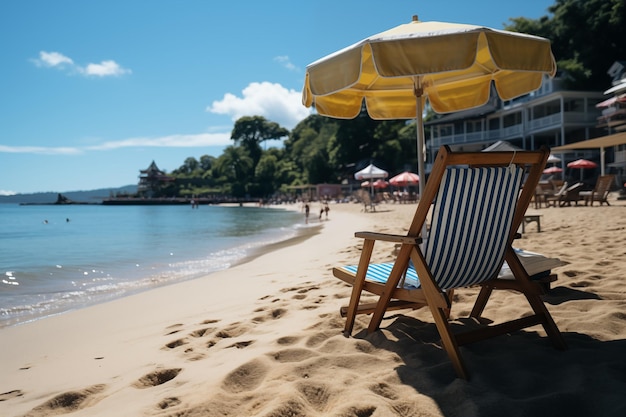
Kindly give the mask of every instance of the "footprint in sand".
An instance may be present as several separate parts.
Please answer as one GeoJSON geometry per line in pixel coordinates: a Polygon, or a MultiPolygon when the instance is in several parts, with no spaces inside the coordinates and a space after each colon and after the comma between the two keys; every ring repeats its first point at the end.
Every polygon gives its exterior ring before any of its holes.
{"type": "Polygon", "coordinates": [[[20,397],[24,395],[22,391],[20,390],[14,390],[3,393],[0,394],[0,402],[9,400],[13,398],[20,397]]]}
{"type": "MultiPolygon", "coordinates": [[[[263,315],[255,316],[252,320],[253,323],[257,324],[265,322],[268,320],[275,320],[280,318],[287,314],[288,310],[284,308],[277,308],[270,311],[263,315]]],[[[264,308],[260,308],[254,311],[257,312],[264,312],[267,310],[264,308]]]]}
{"type": "Polygon", "coordinates": [[[276,342],[280,345],[292,345],[297,343],[300,339],[300,337],[292,336],[285,336],[285,337],[278,338],[276,342]]]}
{"type": "Polygon", "coordinates": [[[186,345],[188,343],[186,339],[182,338],[184,339],[178,339],[168,343],[165,345],[164,349],[172,349],[176,348],[180,346],[186,345]]]}
{"type": "Polygon", "coordinates": [[[229,393],[239,393],[253,390],[262,384],[270,368],[269,364],[265,361],[261,359],[255,359],[244,364],[228,374],[222,383],[222,388],[229,393]]]}
{"type": "Polygon", "coordinates": [[[378,383],[369,387],[371,391],[378,395],[390,400],[394,400],[398,399],[398,394],[394,388],[385,383],[378,383]]]}
{"type": "Polygon", "coordinates": [[[34,408],[23,417],[32,417],[47,416],[53,414],[63,414],[77,411],[91,406],[100,401],[101,397],[97,395],[103,391],[107,386],[103,384],[98,384],[79,391],[71,391],[56,396],[39,406],[34,408]]]}
{"type": "Polygon", "coordinates": [[[168,335],[169,335],[177,333],[181,331],[183,326],[183,324],[179,323],[172,325],[167,327],[165,330],[169,332],[165,334],[168,335]]]}
{"type": "Polygon", "coordinates": [[[320,346],[324,342],[338,334],[336,331],[326,331],[320,332],[315,334],[308,338],[305,344],[307,347],[312,348],[320,346]]]}
{"type": "Polygon", "coordinates": [[[162,409],[166,409],[177,405],[181,403],[181,400],[176,397],[169,397],[164,399],[158,403],[158,408],[162,409]]]}
{"type": "Polygon", "coordinates": [[[272,417],[295,416],[305,416],[308,414],[306,409],[304,405],[298,400],[288,400],[273,410],[266,414],[267,417],[272,417]]]}
{"type": "Polygon", "coordinates": [[[320,412],[324,411],[329,402],[333,391],[326,384],[318,383],[307,383],[301,382],[297,384],[297,390],[303,395],[306,400],[316,411],[320,412]]]}
{"type": "Polygon", "coordinates": [[[291,349],[287,349],[272,353],[267,355],[276,361],[281,363],[298,362],[303,361],[310,358],[318,356],[318,354],[312,350],[301,348],[295,348],[291,349]]]}
{"type": "Polygon", "coordinates": [[[133,384],[133,387],[142,389],[156,386],[161,385],[173,379],[181,372],[182,368],[174,368],[170,369],[159,370],[145,375],[133,384]]]}
{"type": "Polygon", "coordinates": [[[254,343],[254,341],[241,341],[228,346],[225,348],[233,348],[242,349],[254,343]]]}
{"type": "Polygon", "coordinates": [[[236,322],[223,329],[219,331],[215,335],[216,337],[224,339],[227,338],[232,338],[240,336],[244,334],[250,330],[250,326],[244,325],[239,322],[236,322]]]}
{"type": "Polygon", "coordinates": [[[211,333],[217,329],[215,328],[204,328],[193,331],[188,335],[195,338],[199,338],[211,333]]]}

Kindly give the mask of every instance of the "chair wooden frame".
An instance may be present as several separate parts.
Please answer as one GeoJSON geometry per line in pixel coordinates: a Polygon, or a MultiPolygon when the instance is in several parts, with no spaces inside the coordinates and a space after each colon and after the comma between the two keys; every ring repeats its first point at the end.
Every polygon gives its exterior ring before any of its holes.
{"type": "Polygon", "coordinates": [[[603,175],[598,178],[593,190],[580,192],[580,196],[584,199],[586,205],[590,205],[592,206],[595,201],[599,202],[601,206],[604,204],[610,205],[607,199],[609,193],[615,177],[612,173],[608,175],[603,175]]]}
{"type": "Polygon", "coordinates": [[[458,348],[465,344],[541,324],[556,348],[565,350],[566,344],[559,330],[540,297],[541,289],[539,285],[532,282],[514,251],[512,244],[535,190],[549,155],[549,149],[530,152],[453,152],[445,145],[439,149],[434,165],[409,229],[406,235],[396,235],[368,232],[356,232],[355,237],[364,239],[361,256],[355,273],[350,273],[341,267],[333,268],[333,275],[353,286],[349,305],[340,311],[346,316],[345,332],[348,336],[352,331],[357,314],[373,314],[367,330],[371,333],[378,329],[386,311],[395,309],[429,307],[443,344],[459,377],[467,379],[469,375],[458,348]],[[515,205],[502,259],[497,260],[501,265],[506,260],[514,276],[513,280],[498,279],[496,275],[480,283],[481,289],[470,316],[474,318],[480,317],[494,289],[514,290],[524,294],[534,314],[522,318],[499,324],[486,326],[459,334],[452,333],[448,320],[450,313],[453,288],[443,290],[433,275],[420,246],[422,233],[431,207],[436,198],[442,178],[448,167],[460,165],[475,167],[499,167],[512,165],[526,167],[526,176],[515,205]],[[366,279],[376,241],[392,242],[400,245],[395,262],[385,282],[376,282],[366,279]],[[411,260],[420,282],[420,288],[407,288],[399,285],[409,266],[411,260]],[[379,295],[378,303],[359,304],[362,290],[379,295]]]}

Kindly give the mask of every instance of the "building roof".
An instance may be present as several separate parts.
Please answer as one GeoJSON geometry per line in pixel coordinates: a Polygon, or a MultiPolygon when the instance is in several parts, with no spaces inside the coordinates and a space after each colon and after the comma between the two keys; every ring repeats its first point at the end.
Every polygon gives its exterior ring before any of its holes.
{"type": "Polygon", "coordinates": [[[582,149],[603,148],[625,144],[626,144],[626,132],[619,133],[602,137],[578,142],[570,144],[552,148],[551,151],[554,152],[558,152],[576,149],[582,149]]]}

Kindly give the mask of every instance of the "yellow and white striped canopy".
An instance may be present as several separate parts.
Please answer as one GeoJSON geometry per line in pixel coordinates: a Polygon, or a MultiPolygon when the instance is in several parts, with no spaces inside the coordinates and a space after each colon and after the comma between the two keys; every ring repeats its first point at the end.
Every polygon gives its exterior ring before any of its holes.
{"type": "Polygon", "coordinates": [[[411,119],[417,116],[416,97],[427,98],[434,111],[441,113],[455,112],[484,105],[489,99],[492,80],[500,97],[506,100],[523,95],[539,88],[544,75],[554,76],[556,67],[549,40],[535,36],[471,25],[439,22],[420,22],[415,16],[413,21],[375,35],[314,62],[307,67],[302,97],[304,106],[314,106],[319,114],[339,118],[352,118],[358,116],[364,99],[368,113],[374,119],[411,119]]]}

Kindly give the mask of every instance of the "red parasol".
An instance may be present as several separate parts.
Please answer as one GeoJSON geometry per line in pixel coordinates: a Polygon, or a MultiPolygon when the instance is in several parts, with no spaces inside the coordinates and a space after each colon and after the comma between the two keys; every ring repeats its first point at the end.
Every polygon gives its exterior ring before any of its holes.
{"type": "Polygon", "coordinates": [[[581,170],[586,169],[596,168],[598,166],[595,162],[583,159],[578,159],[578,160],[568,163],[567,166],[569,168],[581,169],[580,174],[580,181],[582,182],[583,171],[581,170]]]}
{"type": "Polygon", "coordinates": [[[401,187],[411,185],[415,185],[419,183],[419,177],[417,174],[407,171],[404,172],[393,177],[389,180],[389,183],[394,186],[399,186],[401,187]]]}
{"type": "Polygon", "coordinates": [[[377,180],[372,183],[369,181],[365,181],[360,185],[363,187],[370,187],[370,186],[377,189],[385,188],[388,186],[388,182],[381,179],[377,180]]]}
{"type": "Polygon", "coordinates": [[[567,166],[569,168],[573,168],[586,169],[595,168],[598,166],[595,162],[583,159],[578,159],[578,160],[568,163],[567,166]]]}
{"type": "Polygon", "coordinates": [[[551,174],[560,173],[564,170],[562,168],[554,166],[553,166],[543,170],[543,174],[551,174]]]}

